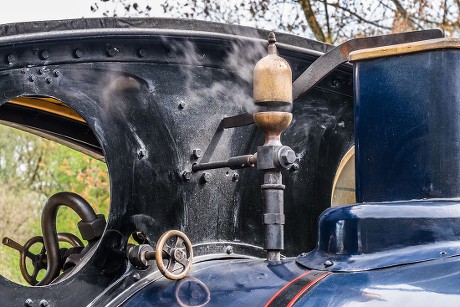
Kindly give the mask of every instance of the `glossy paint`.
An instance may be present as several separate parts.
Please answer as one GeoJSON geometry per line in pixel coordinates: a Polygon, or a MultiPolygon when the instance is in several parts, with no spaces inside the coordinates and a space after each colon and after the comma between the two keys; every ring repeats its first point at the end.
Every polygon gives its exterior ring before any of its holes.
{"type": "Polygon", "coordinates": [[[182,282],[176,282],[163,279],[154,282],[146,286],[127,301],[123,306],[182,306],[187,305],[196,306],[208,301],[209,306],[263,306],[285,285],[308,270],[300,266],[291,258],[278,263],[269,263],[261,259],[243,260],[230,260],[212,261],[196,264],[189,277],[182,282]],[[188,293],[194,291],[194,296],[188,293]]]}
{"type": "Polygon", "coordinates": [[[362,271],[455,256],[460,254],[460,203],[453,201],[412,201],[410,202],[374,203],[332,208],[325,211],[319,218],[319,230],[318,245],[313,251],[298,257],[298,262],[308,268],[338,272],[362,271]]]}
{"type": "Polygon", "coordinates": [[[435,198],[454,198],[460,196],[460,146],[460,89],[458,81],[460,77],[460,50],[434,50],[430,51],[360,61],[354,63],[356,131],[356,186],[357,202],[372,202],[435,198]]]}
{"type": "Polygon", "coordinates": [[[453,257],[420,263],[370,271],[351,273],[333,273],[310,290],[308,294],[302,297],[295,306],[425,306],[429,307],[436,306],[458,306],[460,298],[460,292],[457,286],[460,281],[460,257],[453,257]]]}

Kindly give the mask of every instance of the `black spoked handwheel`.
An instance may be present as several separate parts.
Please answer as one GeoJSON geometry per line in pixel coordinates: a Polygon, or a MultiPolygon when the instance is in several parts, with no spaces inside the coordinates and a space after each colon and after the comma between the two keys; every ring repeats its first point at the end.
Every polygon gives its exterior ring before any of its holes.
{"type": "MultiPolygon", "coordinates": [[[[46,250],[44,244],[43,236],[35,236],[28,240],[23,246],[11,239],[6,237],[2,239],[3,244],[15,249],[20,253],[19,265],[21,273],[26,282],[33,286],[38,284],[39,280],[37,279],[38,275],[41,270],[46,270],[47,266],[47,259],[46,250]],[[34,246],[41,245],[40,252],[35,254],[31,250],[34,246]],[[33,269],[31,273],[28,269],[28,260],[32,262],[33,269]]],[[[74,235],[69,233],[58,233],[58,240],[61,242],[66,242],[70,244],[74,247],[82,247],[84,246],[80,239],[74,235]]]]}
{"type": "Polygon", "coordinates": [[[39,282],[37,279],[38,274],[42,269],[46,269],[46,252],[43,241],[43,237],[37,236],[33,237],[26,242],[23,247],[23,252],[20,252],[20,268],[22,275],[26,281],[31,285],[35,285],[39,282]],[[41,249],[39,253],[35,254],[30,251],[33,246],[41,243],[41,249]],[[32,273],[29,273],[27,266],[27,259],[30,259],[32,263],[33,269],[32,273]]]}
{"type": "Polygon", "coordinates": [[[184,278],[190,270],[192,263],[193,257],[192,244],[185,234],[177,230],[170,230],[163,234],[158,241],[156,248],[155,257],[156,263],[161,273],[166,277],[173,280],[176,280],[184,278]],[[179,268],[176,270],[175,269],[177,263],[179,268]]]}

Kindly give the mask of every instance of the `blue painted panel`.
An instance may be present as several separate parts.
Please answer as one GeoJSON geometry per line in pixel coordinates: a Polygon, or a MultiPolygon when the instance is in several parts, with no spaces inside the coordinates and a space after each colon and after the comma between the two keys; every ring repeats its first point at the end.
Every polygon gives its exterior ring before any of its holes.
{"type": "Polygon", "coordinates": [[[319,270],[342,271],[360,271],[423,261],[456,255],[460,255],[460,203],[452,201],[413,201],[409,202],[375,203],[333,208],[328,209],[319,218],[319,234],[317,248],[311,252],[298,257],[298,262],[306,267],[319,270]]]}
{"type": "Polygon", "coordinates": [[[369,202],[437,198],[452,198],[460,196],[460,85],[460,50],[435,50],[433,51],[381,58],[357,62],[354,66],[356,155],[357,202],[369,202]]]}
{"type": "Polygon", "coordinates": [[[450,258],[403,266],[357,273],[341,273],[331,274],[324,280],[311,289],[309,293],[300,299],[295,306],[398,306],[459,306],[460,298],[460,290],[457,286],[460,282],[460,261],[459,257],[450,258]]]}
{"type": "Polygon", "coordinates": [[[211,261],[195,264],[192,271],[189,275],[190,279],[186,279],[184,285],[179,281],[174,282],[163,278],[147,286],[126,302],[125,306],[181,306],[188,305],[195,306],[200,305],[208,301],[209,306],[263,306],[280,289],[289,282],[306,271],[306,269],[296,264],[294,259],[290,258],[278,264],[271,264],[262,259],[252,260],[235,260],[211,261]]]}

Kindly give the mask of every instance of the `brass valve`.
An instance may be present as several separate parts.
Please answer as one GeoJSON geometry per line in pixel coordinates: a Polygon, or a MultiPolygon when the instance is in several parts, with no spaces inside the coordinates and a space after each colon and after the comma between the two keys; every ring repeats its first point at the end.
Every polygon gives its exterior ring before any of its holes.
{"type": "Polygon", "coordinates": [[[254,69],[253,74],[253,95],[254,103],[259,106],[276,107],[288,105],[292,105],[292,72],[289,63],[282,57],[278,56],[277,51],[275,34],[273,32],[269,34],[268,44],[268,55],[259,60],[254,69]]]}
{"type": "Polygon", "coordinates": [[[289,63],[277,54],[276,41],[275,35],[272,31],[269,35],[268,55],[259,60],[254,69],[253,76],[253,98],[255,104],[266,108],[261,112],[253,113],[254,120],[258,127],[265,132],[265,145],[277,146],[281,146],[280,137],[281,133],[289,126],[292,120],[292,114],[289,112],[285,112],[285,106],[292,106],[292,72],[289,63]]]}

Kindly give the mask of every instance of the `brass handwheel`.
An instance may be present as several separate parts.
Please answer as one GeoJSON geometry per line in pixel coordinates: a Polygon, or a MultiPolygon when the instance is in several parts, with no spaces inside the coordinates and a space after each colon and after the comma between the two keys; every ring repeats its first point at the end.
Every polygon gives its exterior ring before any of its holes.
{"type": "Polygon", "coordinates": [[[156,247],[155,258],[158,268],[163,275],[169,279],[176,280],[184,278],[190,270],[193,258],[192,244],[185,234],[177,230],[170,230],[162,235],[159,240],[156,247]],[[178,268],[175,271],[176,263],[178,268]]]}
{"type": "MultiPolygon", "coordinates": [[[[44,241],[42,236],[35,236],[28,240],[23,246],[13,240],[9,238],[5,237],[2,242],[3,244],[15,249],[20,253],[20,257],[19,261],[21,273],[26,282],[33,286],[38,284],[39,280],[37,279],[38,275],[41,270],[46,270],[47,266],[47,259],[46,250],[44,245],[44,241]],[[41,249],[39,253],[35,254],[30,251],[33,246],[41,243],[41,249]],[[27,269],[28,259],[30,259],[33,267],[32,273],[27,269]]],[[[74,235],[69,233],[58,233],[58,240],[61,242],[66,242],[70,244],[74,247],[82,247],[84,246],[80,239],[74,235]]]]}

